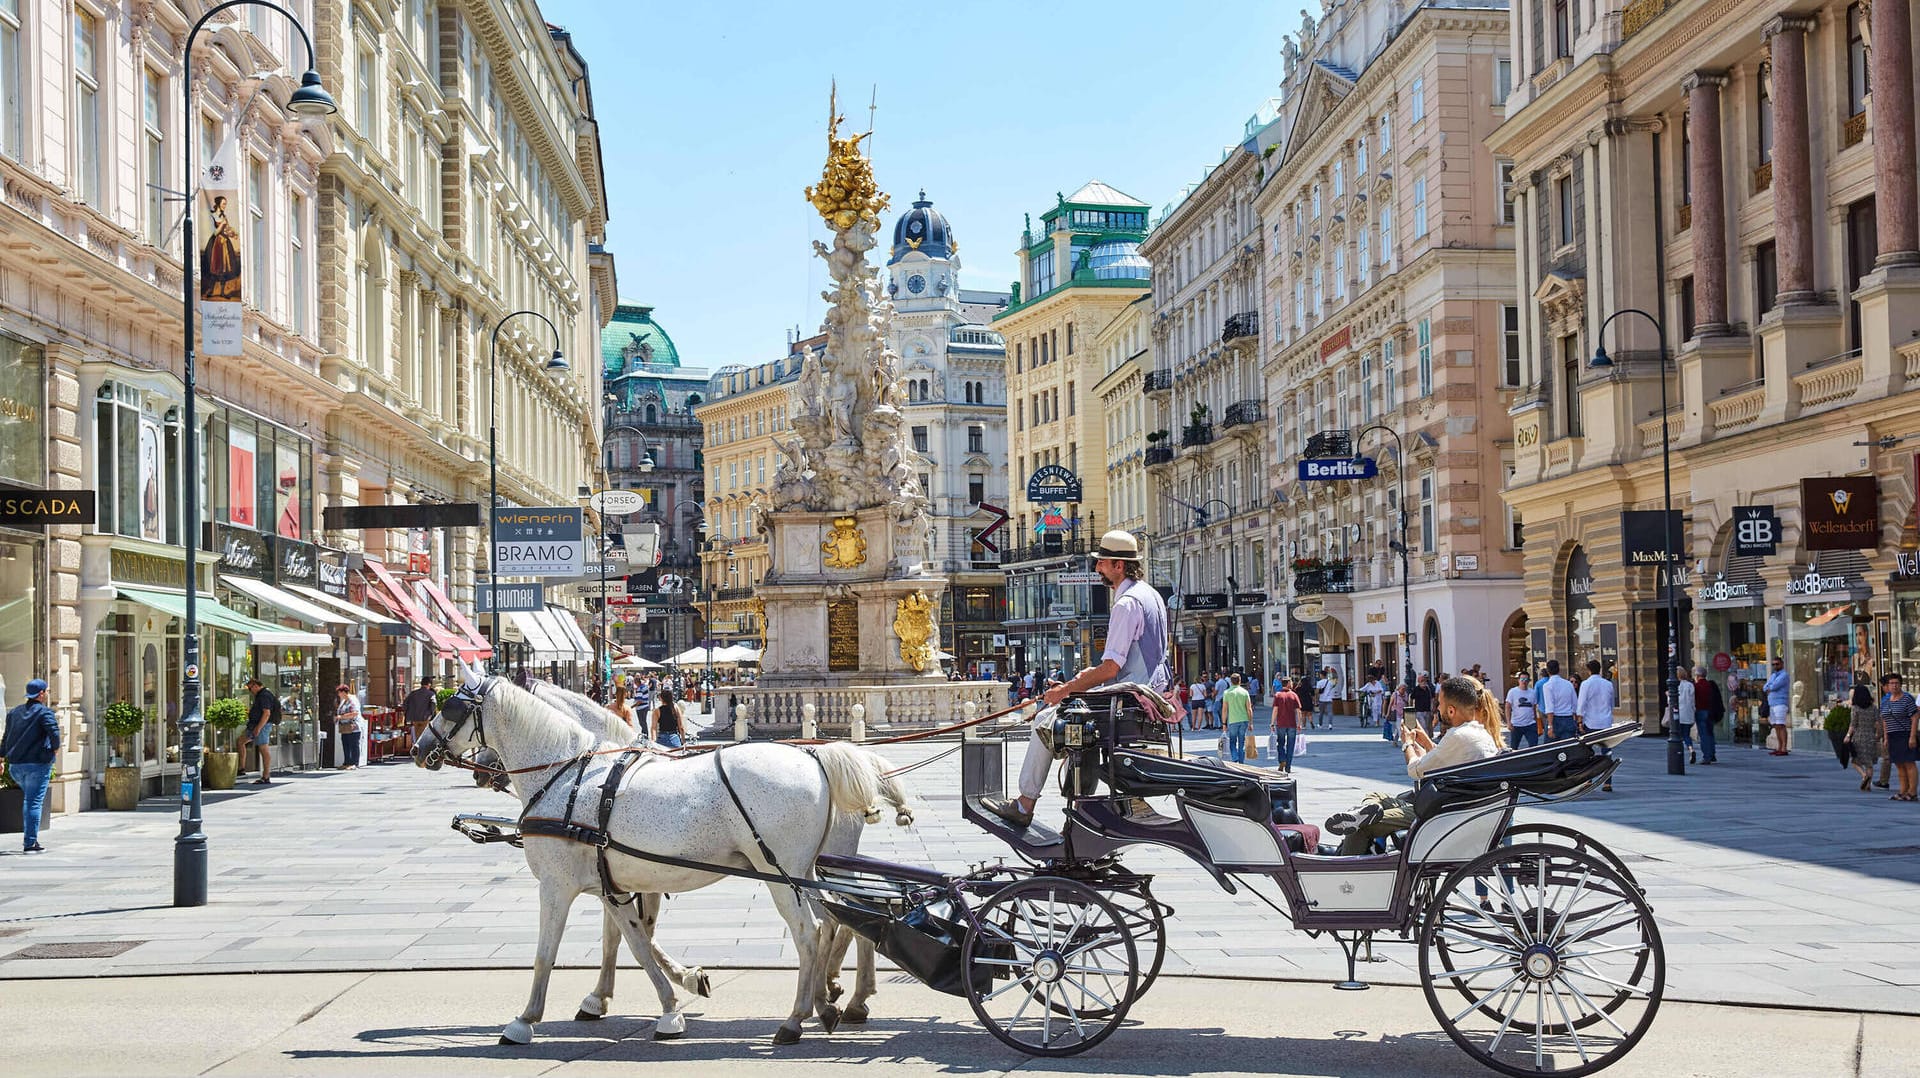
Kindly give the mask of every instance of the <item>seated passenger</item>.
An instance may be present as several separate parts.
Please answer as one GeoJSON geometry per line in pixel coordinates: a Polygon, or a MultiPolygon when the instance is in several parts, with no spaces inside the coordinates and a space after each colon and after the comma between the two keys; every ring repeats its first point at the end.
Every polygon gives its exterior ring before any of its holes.
{"type": "MultiPolygon", "coordinates": [[[[1446,729],[1438,745],[1418,724],[1407,723],[1400,741],[1409,775],[1417,781],[1435,770],[1489,758],[1503,751],[1504,740],[1499,702],[1478,680],[1462,674],[1443,681],[1436,702],[1436,718],[1446,729]]],[[[1369,853],[1375,840],[1409,828],[1415,821],[1412,805],[1412,790],[1399,795],[1371,793],[1356,810],[1334,814],[1327,822],[1327,831],[1344,836],[1338,851],[1342,857],[1369,853]]]]}

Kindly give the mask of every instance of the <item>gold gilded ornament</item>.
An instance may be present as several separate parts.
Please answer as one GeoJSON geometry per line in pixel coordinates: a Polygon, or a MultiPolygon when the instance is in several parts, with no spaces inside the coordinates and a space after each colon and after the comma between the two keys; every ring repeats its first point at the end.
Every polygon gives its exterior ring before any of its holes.
{"type": "Polygon", "coordinates": [[[893,629],[900,642],[901,660],[917,672],[926,672],[935,662],[933,609],[934,601],[922,592],[912,592],[897,602],[893,629]]]}
{"type": "Polygon", "coordinates": [[[832,230],[845,232],[863,220],[876,229],[880,224],[879,214],[889,203],[889,197],[879,191],[873,177],[870,162],[860,153],[859,144],[868,134],[861,134],[846,138],[837,138],[838,126],[845,119],[837,113],[837,86],[830,93],[828,143],[828,155],[819,185],[804,188],[804,195],[832,230]]]}
{"type": "Polygon", "coordinates": [[[821,549],[826,556],[823,564],[829,569],[852,569],[865,563],[868,544],[860,530],[854,517],[835,517],[832,523],[833,530],[822,544],[821,549]]]}

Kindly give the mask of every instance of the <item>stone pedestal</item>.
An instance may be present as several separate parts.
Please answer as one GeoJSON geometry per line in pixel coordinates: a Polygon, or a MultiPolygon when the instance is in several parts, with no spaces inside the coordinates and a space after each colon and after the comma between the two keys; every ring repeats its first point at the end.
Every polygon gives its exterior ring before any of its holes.
{"type": "Polygon", "coordinates": [[[771,516],[771,571],[755,592],[765,605],[766,639],[761,686],[802,686],[820,689],[943,681],[940,666],[929,651],[921,656],[904,656],[896,626],[901,603],[918,594],[933,602],[933,647],[937,648],[938,603],[948,581],[925,562],[925,537],[911,526],[899,526],[892,506],[882,506],[848,512],[781,511],[771,516]]]}
{"type": "Polygon", "coordinates": [[[1712,436],[1716,428],[1711,405],[1730,391],[1753,380],[1755,359],[1752,339],[1746,335],[1699,335],[1682,345],[1676,360],[1685,410],[1675,444],[1695,445],[1712,436]]]}
{"type": "Polygon", "coordinates": [[[1864,376],[1859,399],[1874,399],[1904,390],[1915,384],[1908,379],[1904,361],[1898,351],[1920,339],[1920,266],[1883,265],[1864,278],[1853,297],[1859,302],[1864,376]]]}
{"type": "Polygon", "coordinates": [[[1762,354],[1762,371],[1767,387],[1766,402],[1760,418],[1762,426],[1791,420],[1798,415],[1799,403],[1793,390],[1795,377],[1844,351],[1845,334],[1843,317],[1838,305],[1821,303],[1781,304],[1763,317],[1758,328],[1762,354]]]}

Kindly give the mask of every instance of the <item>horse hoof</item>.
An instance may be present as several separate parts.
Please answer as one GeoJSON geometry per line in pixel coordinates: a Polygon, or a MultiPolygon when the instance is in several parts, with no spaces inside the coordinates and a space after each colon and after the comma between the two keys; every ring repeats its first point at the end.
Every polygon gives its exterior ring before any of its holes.
{"type": "Polygon", "coordinates": [[[519,1046],[529,1044],[533,1038],[531,1024],[521,1019],[516,1019],[506,1027],[499,1039],[499,1044],[519,1046]]]}
{"type": "Polygon", "coordinates": [[[710,980],[707,974],[703,971],[698,974],[697,984],[694,989],[697,995],[704,998],[710,998],[712,993],[710,980]]]}
{"type": "Polygon", "coordinates": [[[603,1014],[592,1013],[582,1008],[576,1013],[574,1021],[598,1021],[604,1018],[603,1014]]]}
{"type": "Polygon", "coordinates": [[[820,1011],[819,1020],[824,1031],[831,1033],[837,1029],[842,1019],[842,1013],[838,1007],[830,1005],[820,1011]]]}
{"type": "Polygon", "coordinates": [[[792,1045],[798,1043],[802,1037],[800,1031],[783,1026],[776,1030],[773,1039],[773,1043],[778,1046],[792,1045]]]}
{"type": "Polygon", "coordinates": [[[896,815],[896,826],[903,827],[908,827],[913,825],[914,821],[914,816],[911,811],[903,810],[896,815]]]}
{"type": "Polygon", "coordinates": [[[842,1022],[849,1025],[858,1025],[866,1023],[869,1018],[869,1010],[864,1004],[856,1004],[850,1006],[843,1011],[841,1017],[842,1022]]]}
{"type": "Polygon", "coordinates": [[[652,1039],[656,1041],[664,1041],[678,1039],[684,1035],[684,1031],[678,1032],[665,1032],[657,1030],[652,1035],[652,1039]]]}
{"type": "Polygon", "coordinates": [[[836,982],[829,983],[828,993],[830,1001],[837,1001],[843,993],[842,987],[836,982]]]}

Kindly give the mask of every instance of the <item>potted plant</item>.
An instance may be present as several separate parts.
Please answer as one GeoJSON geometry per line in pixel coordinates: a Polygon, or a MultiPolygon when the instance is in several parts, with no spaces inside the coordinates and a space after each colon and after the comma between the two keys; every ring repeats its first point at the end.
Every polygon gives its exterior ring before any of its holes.
{"type": "MultiPolygon", "coordinates": [[[[0,770],[0,834],[22,833],[24,829],[24,791],[7,770],[0,770]]],[[[51,801],[51,796],[43,803],[40,828],[45,831],[48,826],[51,801]]],[[[57,765],[50,774],[50,781],[58,780],[59,775],[57,765]]]]}
{"type": "Polygon", "coordinates": [[[246,724],[249,704],[239,697],[215,699],[206,709],[206,722],[216,733],[216,741],[221,747],[209,750],[205,756],[203,778],[205,788],[215,790],[229,790],[234,787],[238,772],[239,758],[238,746],[233,734],[246,724]]]}
{"type": "Polygon", "coordinates": [[[1829,711],[1824,720],[1824,727],[1835,754],[1843,768],[1851,763],[1851,747],[1845,740],[1851,724],[1851,707],[1843,704],[1835,704],[1829,711]]]}
{"type": "Polygon", "coordinates": [[[140,790],[140,767],[123,763],[129,756],[123,749],[123,741],[140,735],[148,719],[146,710],[124,699],[108,705],[101,714],[102,727],[112,740],[112,762],[106,770],[105,784],[107,805],[110,810],[131,811],[137,807],[140,790]]]}

